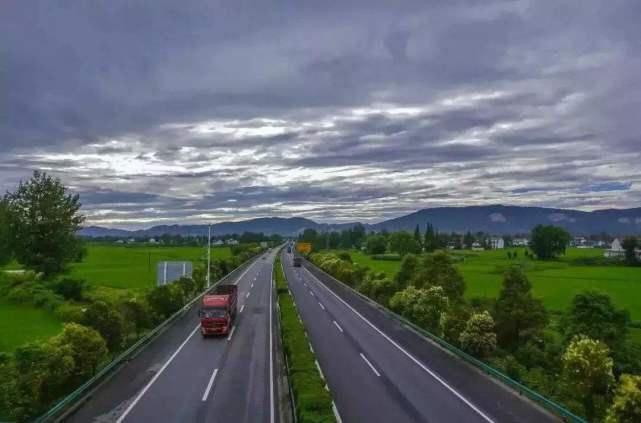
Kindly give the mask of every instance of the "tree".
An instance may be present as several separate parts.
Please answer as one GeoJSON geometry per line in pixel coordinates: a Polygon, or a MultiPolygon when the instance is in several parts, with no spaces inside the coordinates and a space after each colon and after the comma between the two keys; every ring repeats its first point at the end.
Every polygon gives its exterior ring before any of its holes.
{"type": "Polygon", "coordinates": [[[13,254],[11,245],[10,224],[8,211],[7,202],[1,199],[0,200],[0,266],[7,264],[11,259],[13,254]]]}
{"type": "Polygon", "coordinates": [[[366,252],[371,255],[376,254],[381,254],[385,253],[387,245],[387,239],[382,235],[372,235],[367,238],[366,243],[366,252]]]}
{"type": "Polygon", "coordinates": [[[362,224],[358,223],[349,230],[350,235],[351,239],[351,244],[349,248],[360,248],[366,237],[366,232],[365,228],[362,224]]]}
{"type": "Polygon", "coordinates": [[[184,300],[181,289],[173,284],[167,284],[169,285],[164,285],[153,288],[147,295],[147,300],[153,312],[162,319],[164,319],[170,316],[179,310],[184,304],[184,300]]]}
{"type": "Polygon", "coordinates": [[[414,240],[416,241],[417,245],[421,246],[423,241],[421,236],[420,229],[419,225],[417,224],[415,228],[414,235],[414,240]]]}
{"type": "Polygon", "coordinates": [[[449,299],[453,303],[459,303],[463,302],[463,295],[465,291],[465,282],[459,271],[455,268],[451,258],[445,251],[436,251],[438,252],[426,255],[420,268],[413,279],[412,284],[418,288],[436,286],[441,286],[449,299]]]}
{"type": "Polygon", "coordinates": [[[636,423],[641,421],[641,376],[626,375],[622,375],[619,382],[614,398],[606,416],[605,423],[636,423]]]}
{"type": "Polygon", "coordinates": [[[130,298],[121,303],[121,313],[125,322],[125,325],[129,327],[135,334],[137,339],[140,335],[140,330],[151,327],[151,322],[149,306],[146,303],[135,298],[130,298]]]}
{"type": "Polygon", "coordinates": [[[639,243],[636,237],[627,237],[623,240],[622,247],[625,251],[625,260],[626,264],[630,265],[634,265],[638,264],[638,261],[636,253],[636,248],[639,247],[639,243]]]}
{"type": "Polygon", "coordinates": [[[562,228],[551,225],[537,225],[532,231],[531,236],[530,247],[540,260],[545,260],[555,258],[562,254],[564,254],[571,238],[570,234],[562,228]]]}
{"type": "Polygon", "coordinates": [[[67,190],[59,180],[36,170],[31,179],[25,183],[21,182],[16,192],[7,194],[6,198],[8,207],[13,250],[17,260],[26,267],[49,276],[64,271],[68,264],[79,259],[83,253],[82,242],[76,235],[84,218],[79,212],[81,206],[78,195],[69,194],[67,190]]]}
{"type": "Polygon", "coordinates": [[[418,289],[413,286],[410,286],[403,290],[396,292],[390,300],[390,308],[419,326],[437,335],[442,334],[442,328],[441,323],[443,315],[447,312],[449,306],[449,302],[442,287],[438,286],[434,286],[427,289],[418,289]]]}
{"type": "Polygon", "coordinates": [[[420,246],[410,233],[402,231],[393,233],[390,237],[390,247],[391,251],[397,252],[401,257],[409,253],[416,254],[420,252],[420,246]]]}
{"type": "Polygon", "coordinates": [[[83,298],[83,293],[85,289],[86,284],[84,280],[73,279],[69,278],[63,278],[55,283],[53,286],[55,292],[63,297],[67,300],[77,301],[81,301],[83,298]]]}
{"type": "Polygon", "coordinates": [[[463,304],[454,304],[449,309],[447,313],[441,318],[441,324],[443,331],[443,335],[446,340],[455,345],[460,345],[460,335],[465,329],[470,316],[470,310],[463,304]]]}
{"type": "Polygon", "coordinates": [[[121,348],[124,337],[124,323],[121,314],[113,307],[102,301],[96,301],[87,307],[84,318],[83,323],[87,326],[96,330],[104,339],[110,352],[115,353],[121,348]]]}
{"type": "Polygon", "coordinates": [[[630,321],[629,311],[625,310],[616,310],[609,296],[595,291],[587,291],[575,295],[561,327],[563,333],[568,341],[578,335],[584,335],[603,342],[614,351],[625,342],[628,332],[630,321]]]}
{"type": "Polygon", "coordinates": [[[19,421],[27,421],[44,411],[51,402],[63,395],[68,388],[69,379],[73,375],[75,364],[71,349],[67,346],[57,346],[47,342],[33,342],[20,347],[14,352],[14,393],[9,398],[9,408],[13,418],[19,421]]]}
{"type": "Polygon", "coordinates": [[[572,339],[562,357],[563,378],[570,388],[571,392],[582,402],[588,421],[594,420],[596,409],[594,405],[594,395],[606,395],[610,387],[614,382],[613,369],[613,361],[609,356],[609,348],[603,343],[585,336],[579,335],[572,339]]]}
{"type": "Polygon", "coordinates": [[[500,345],[510,349],[514,349],[536,336],[540,335],[548,322],[547,313],[541,301],[533,297],[531,291],[531,285],[525,274],[517,267],[511,266],[504,276],[503,285],[495,304],[494,313],[498,341],[500,345]]]}
{"type": "Polygon", "coordinates": [[[424,238],[423,244],[426,252],[431,252],[435,251],[438,247],[438,241],[432,224],[427,223],[424,238]]]}
{"type": "Polygon", "coordinates": [[[473,314],[468,321],[464,331],[460,334],[460,342],[463,349],[473,355],[480,357],[485,357],[496,349],[497,343],[496,333],[494,331],[495,322],[489,312],[485,312],[473,314]]]}
{"type": "Polygon", "coordinates": [[[52,345],[59,348],[68,347],[74,360],[74,374],[78,382],[95,374],[96,369],[102,360],[104,360],[108,352],[106,342],[99,333],[95,330],[76,323],[67,323],[61,333],[51,339],[52,345]]]}
{"type": "Polygon", "coordinates": [[[468,231],[464,236],[463,240],[464,246],[467,249],[471,249],[472,247],[472,245],[475,241],[475,239],[471,232],[468,231]]]}
{"type": "Polygon", "coordinates": [[[182,277],[175,283],[182,289],[183,293],[183,297],[186,299],[192,298],[194,296],[196,288],[196,283],[192,278],[188,277],[182,277]]]}
{"type": "Polygon", "coordinates": [[[419,266],[419,260],[417,256],[413,254],[408,254],[403,257],[401,263],[400,268],[398,272],[395,276],[395,280],[396,284],[400,289],[404,289],[410,282],[417,270],[419,266]]]}

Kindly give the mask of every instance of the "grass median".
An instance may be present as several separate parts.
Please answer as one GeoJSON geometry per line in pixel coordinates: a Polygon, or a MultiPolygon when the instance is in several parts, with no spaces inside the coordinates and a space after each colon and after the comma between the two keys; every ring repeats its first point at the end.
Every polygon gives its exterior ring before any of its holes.
{"type": "Polygon", "coordinates": [[[325,383],[321,378],[315,363],[315,356],[310,350],[304,327],[299,319],[298,312],[295,306],[293,298],[289,293],[287,282],[285,278],[279,256],[274,265],[274,269],[280,312],[281,334],[284,350],[288,364],[288,377],[295,403],[295,411],[299,423],[323,423],[336,422],[332,408],[332,401],[329,393],[325,388],[325,383]]]}

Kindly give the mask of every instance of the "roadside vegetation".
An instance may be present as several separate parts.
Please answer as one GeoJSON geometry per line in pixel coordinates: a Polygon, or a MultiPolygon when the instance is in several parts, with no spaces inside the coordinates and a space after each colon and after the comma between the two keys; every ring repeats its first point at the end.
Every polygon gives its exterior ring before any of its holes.
{"type": "MultiPolygon", "coordinates": [[[[8,266],[12,272],[0,271],[0,420],[28,421],[43,413],[54,403],[75,389],[151,329],[179,310],[205,288],[206,260],[197,260],[206,250],[186,247],[186,255],[179,255],[179,249],[136,249],[123,246],[88,246],[75,235],[84,218],[80,213],[79,198],[69,193],[59,181],[43,173],[35,172],[32,178],[0,201],[0,266],[8,266]],[[172,284],[157,287],[147,272],[160,257],[190,259],[202,264],[194,269],[193,278],[183,278],[172,284]],[[133,268],[131,275],[127,271],[127,265],[133,268]],[[112,259],[118,261],[114,266],[110,265],[112,259]]],[[[230,248],[216,249],[211,268],[211,281],[218,280],[243,262],[262,251],[258,244],[240,244],[230,248]]]]}
{"type": "MultiPolygon", "coordinates": [[[[633,263],[604,263],[595,253],[592,259],[598,266],[576,263],[582,258],[577,250],[566,251],[568,236],[553,228],[537,228],[538,234],[542,248],[550,247],[550,251],[537,253],[524,248],[494,251],[435,250],[419,233],[365,235],[356,246],[365,250],[325,250],[314,253],[308,258],[324,271],[436,336],[478,358],[507,375],[591,421],[641,422],[641,410],[638,406],[641,381],[641,345],[631,336],[638,327],[625,304],[635,304],[634,292],[641,291],[639,268],[633,263]],[[478,284],[477,274],[499,284],[492,289],[469,288],[478,284]],[[618,291],[617,302],[602,288],[609,285],[625,285],[627,289],[618,291]],[[603,280],[603,285],[584,283],[587,280],[603,280]],[[565,278],[554,276],[566,271],[565,278]],[[399,240],[408,244],[399,248],[399,240]],[[564,286],[566,280],[573,281],[569,286],[564,286]]],[[[639,308],[635,308],[634,315],[638,319],[639,308]]],[[[428,233],[437,234],[428,225],[428,233]]]]}
{"type": "Polygon", "coordinates": [[[295,412],[300,423],[323,423],[336,422],[332,408],[332,400],[318,371],[315,364],[315,356],[310,350],[304,327],[300,320],[293,298],[289,293],[287,282],[283,272],[279,255],[274,263],[274,269],[280,313],[280,319],[281,333],[284,351],[287,359],[289,372],[288,377],[295,401],[295,412]]]}

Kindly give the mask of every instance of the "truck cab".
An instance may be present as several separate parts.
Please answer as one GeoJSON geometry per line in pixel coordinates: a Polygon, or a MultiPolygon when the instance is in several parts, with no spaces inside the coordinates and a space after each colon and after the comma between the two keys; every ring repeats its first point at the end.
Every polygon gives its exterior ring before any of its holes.
{"type": "Polygon", "coordinates": [[[201,324],[201,333],[203,337],[211,335],[227,335],[231,330],[236,313],[237,289],[237,285],[218,285],[210,295],[204,295],[199,312],[199,316],[201,324]]]}
{"type": "Polygon", "coordinates": [[[302,261],[301,257],[294,257],[293,260],[293,266],[296,267],[301,267],[302,263],[302,261]]]}

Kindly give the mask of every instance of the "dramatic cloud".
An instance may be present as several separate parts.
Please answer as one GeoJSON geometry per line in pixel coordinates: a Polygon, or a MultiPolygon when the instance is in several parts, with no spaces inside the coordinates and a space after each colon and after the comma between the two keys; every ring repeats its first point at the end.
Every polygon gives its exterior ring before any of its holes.
{"type": "Polygon", "coordinates": [[[399,5],[381,1],[306,2],[172,1],[49,2],[7,2],[0,19],[4,31],[0,43],[0,189],[9,190],[36,169],[50,171],[81,195],[90,223],[120,227],[140,227],[154,224],[234,220],[265,215],[304,216],[325,221],[374,221],[431,206],[501,203],[590,209],[639,206],[641,195],[641,3],[633,0],[603,2],[596,0],[555,3],[527,1],[405,1],[399,5]]]}

